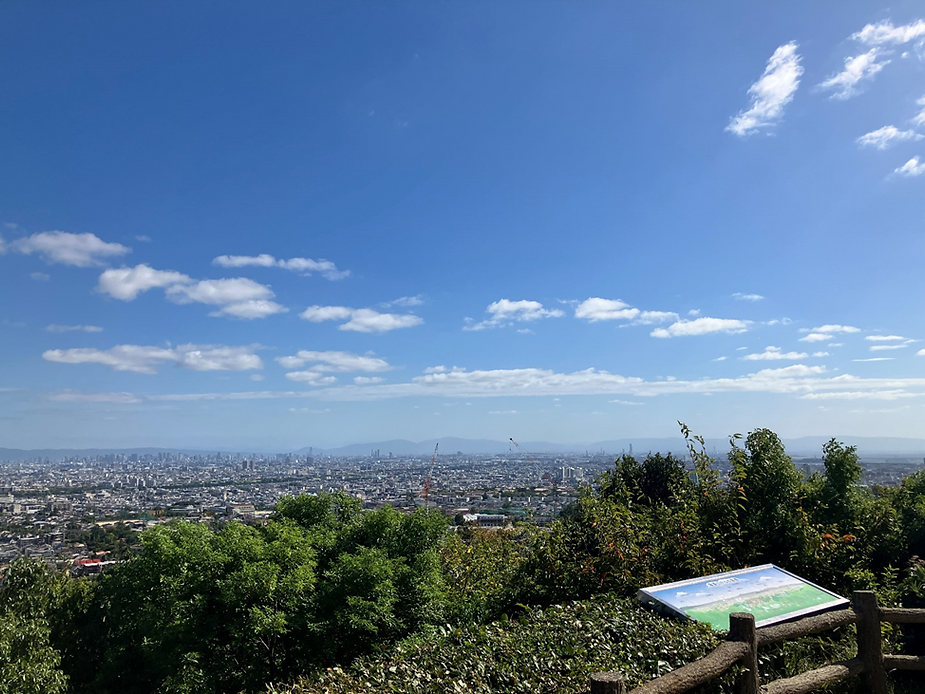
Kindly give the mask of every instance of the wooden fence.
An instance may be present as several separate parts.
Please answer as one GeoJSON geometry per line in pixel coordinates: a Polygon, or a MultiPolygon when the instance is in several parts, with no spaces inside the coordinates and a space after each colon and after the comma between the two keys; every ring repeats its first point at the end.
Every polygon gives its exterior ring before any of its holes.
{"type": "MultiPolygon", "coordinates": [[[[797,621],[756,629],[754,616],[747,613],[731,613],[728,639],[703,658],[666,674],[632,690],[629,694],[681,694],[718,677],[737,664],[742,666],[737,685],[740,694],[802,694],[816,690],[826,684],[856,676],[862,677],[865,689],[873,694],[887,694],[887,672],[891,670],[925,670],[925,657],[882,654],[881,623],[925,623],[925,609],[879,608],[875,592],[857,590],[852,597],[852,608],[804,618],[797,621]],[[816,669],[790,678],[778,680],[761,685],[758,670],[758,648],[764,646],[817,633],[852,623],[857,624],[857,655],[851,659],[816,669]]],[[[591,694],[627,694],[621,673],[594,673],[590,686],[591,694]]]]}

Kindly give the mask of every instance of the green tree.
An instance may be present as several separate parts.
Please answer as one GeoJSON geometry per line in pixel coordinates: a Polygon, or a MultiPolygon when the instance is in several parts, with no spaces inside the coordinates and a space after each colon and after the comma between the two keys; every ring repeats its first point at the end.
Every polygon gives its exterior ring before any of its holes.
{"type": "Polygon", "coordinates": [[[51,643],[51,631],[47,613],[60,587],[60,577],[53,576],[44,564],[30,559],[18,559],[13,561],[0,581],[0,694],[57,694],[66,690],[68,679],[60,668],[61,656],[51,643]]]}

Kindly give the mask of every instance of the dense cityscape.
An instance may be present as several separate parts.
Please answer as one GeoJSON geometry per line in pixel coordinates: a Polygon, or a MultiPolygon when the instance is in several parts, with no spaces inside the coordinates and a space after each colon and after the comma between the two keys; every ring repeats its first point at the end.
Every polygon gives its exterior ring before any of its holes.
{"type": "MultiPolygon", "coordinates": [[[[459,453],[429,457],[381,455],[375,449],[366,456],[337,457],[307,454],[251,455],[227,453],[195,454],[172,453],[73,455],[60,460],[44,458],[0,462],[0,569],[19,556],[36,556],[76,574],[95,574],[122,556],[109,547],[115,536],[99,529],[127,528],[136,531],[177,518],[192,522],[264,522],[280,497],[340,491],[360,499],[368,509],[390,505],[406,511],[422,506],[438,507],[458,524],[473,523],[488,527],[520,522],[546,525],[603,472],[613,467],[614,454],[583,453],[475,455],[459,453]]],[[[893,486],[923,465],[921,457],[880,455],[864,459],[864,484],[893,486]]],[[[805,477],[822,470],[820,458],[794,458],[805,477]]]]}

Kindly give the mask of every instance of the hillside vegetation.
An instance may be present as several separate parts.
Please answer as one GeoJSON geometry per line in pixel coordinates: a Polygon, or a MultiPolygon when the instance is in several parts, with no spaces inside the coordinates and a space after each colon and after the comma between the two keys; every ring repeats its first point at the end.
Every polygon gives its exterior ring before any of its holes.
{"type": "MultiPolygon", "coordinates": [[[[731,442],[731,475],[721,476],[694,436],[690,438],[693,472],[671,455],[652,454],[642,461],[624,455],[548,529],[523,525],[509,532],[449,531],[449,521],[440,511],[421,509],[407,515],[390,508],[365,513],[357,500],[341,494],[282,499],[267,525],[170,523],[141,533],[141,551],[94,580],[70,578],[24,560],[12,564],[0,588],[0,692],[189,693],[286,691],[315,693],[365,691],[442,692],[584,691],[591,671],[622,669],[634,684],[702,655],[713,647],[717,637],[705,627],[655,616],[630,599],[639,587],[770,561],[844,595],[856,589],[876,589],[882,602],[916,604],[925,596],[925,574],[916,557],[925,555],[925,470],[894,488],[861,488],[857,452],[832,440],[824,448],[825,473],[803,480],[775,434],[763,429],[731,442]]],[[[782,674],[811,658],[842,655],[850,639],[838,634],[768,652],[761,666],[782,674]]]]}

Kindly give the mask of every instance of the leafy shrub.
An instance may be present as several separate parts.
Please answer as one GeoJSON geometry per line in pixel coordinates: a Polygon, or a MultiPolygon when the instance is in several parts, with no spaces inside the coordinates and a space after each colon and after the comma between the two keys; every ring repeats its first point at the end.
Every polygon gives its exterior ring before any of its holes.
{"type": "Polygon", "coordinates": [[[706,654],[718,644],[718,637],[707,626],[661,617],[630,599],[600,596],[592,600],[529,610],[517,618],[461,628],[441,627],[402,641],[380,656],[364,658],[347,667],[334,667],[307,677],[293,686],[270,689],[276,694],[345,694],[386,691],[402,694],[491,694],[504,692],[586,694],[591,673],[614,670],[623,672],[631,688],[706,654]]]}

